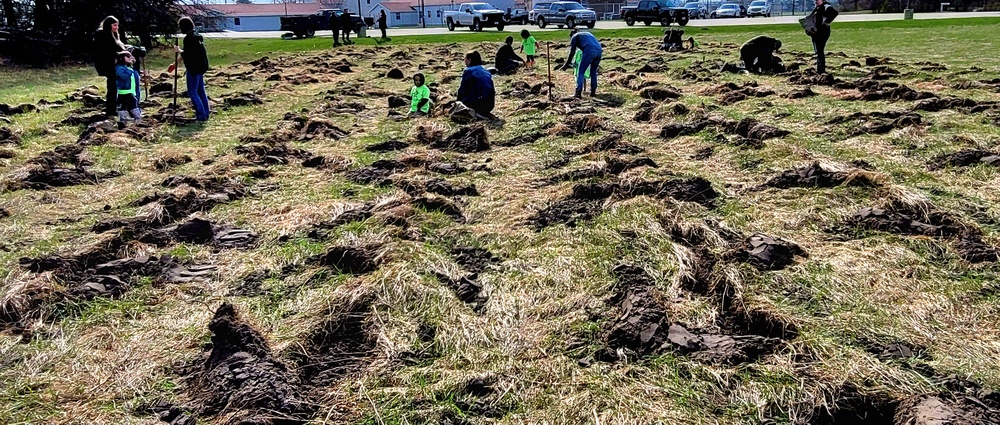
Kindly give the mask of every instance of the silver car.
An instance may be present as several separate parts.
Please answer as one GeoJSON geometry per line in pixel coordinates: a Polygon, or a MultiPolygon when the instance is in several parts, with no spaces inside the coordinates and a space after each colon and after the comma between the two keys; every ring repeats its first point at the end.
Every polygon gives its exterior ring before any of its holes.
{"type": "Polygon", "coordinates": [[[749,17],[760,16],[771,17],[771,3],[765,0],[753,0],[747,9],[747,16],[749,17]]]}
{"type": "Polygon", "coordinates": [[[727,3],[721,5],[715,10],[711,14],[711,18],[718,18],[725,17],[736,18],[741,17],[742,11],[740,5],[733,3],[727,3]]]}

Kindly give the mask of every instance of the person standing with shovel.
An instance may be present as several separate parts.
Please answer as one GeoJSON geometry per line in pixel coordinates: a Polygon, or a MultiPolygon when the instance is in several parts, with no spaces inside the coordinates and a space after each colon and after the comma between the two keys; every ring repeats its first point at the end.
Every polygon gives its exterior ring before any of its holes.
{"type": "MultiPolygon", "coordinates": [[[[210,115],[210,109],[204,81],[204,75],[210,67],[205,46],[203,36],[195,31],[194,24],[190,17],[182,17],[178,22],[179,30],[185,34],[183,42],[183,49],[176,45],[174,46],[175,52],[179,53],[186,68],[186,84],[188,93],[192,101],[195,111],[195,118],[199,121],[207,121],[210,115]]],[[[176,61],[168,71],[176,72],[176,61]]]]}
{"type": "Polygon", "coordinates": [[[591,81],[590,95],[596,97],[598,70],[602,57],[603,49],[600,43],[594,35],[588,32],[582,32],[575,29],[571,32],[570,50],[569,55],[560,69],[567,70],[573,65],[576,53],[578,49],[583,52],[578,67],[579,72],[576,76],[577,83],[574,97],[581,98],[585,80],[588,73],[591,81]]]}

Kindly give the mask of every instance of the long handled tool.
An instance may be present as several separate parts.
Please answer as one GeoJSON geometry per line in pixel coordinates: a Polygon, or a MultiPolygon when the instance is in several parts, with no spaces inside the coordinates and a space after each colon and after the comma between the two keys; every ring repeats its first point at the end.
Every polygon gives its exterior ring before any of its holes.
{"type": "MultiPolygon", "coordinates": [[[[147,100],[149,95],[149,89],[148,85],[149,83],[149,79],[144,77],[140,73],[140,78],[143,82],[143,92],[146,96],[147,100]]],[[[148,74],[145,64],[144,60],[144,56],[140,58],[140,63],[142,70],[142,72],[146,72],[148,74]]],[[[138,98],[137,101],[141,101],[138,98]]]]}
{"type": "Polygon", "coordinates": [[[546,59],[547,63],[548,83],[548,96],[551,101],[553,97],[553,88],[551,68],[551,57],[550,50],[549,46],[550,46],[549,42],[546,42],[546,59]]]}
{"type": "Polygon", "coordinates": [[[176,118],[178,107],[178,75],[179,53],[176,49],[179,45],[179,40],[175,35],[175,50],[174,73],[173,96],[173,101],[174,105],[173,110],[173,117],[176,118]]]}

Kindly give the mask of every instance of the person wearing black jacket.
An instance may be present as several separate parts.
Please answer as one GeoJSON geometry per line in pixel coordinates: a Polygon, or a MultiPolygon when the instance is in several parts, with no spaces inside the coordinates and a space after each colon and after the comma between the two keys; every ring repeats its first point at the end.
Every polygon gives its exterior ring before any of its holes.
{"type": "Polygon", "coordinates": [[[340,35],[340,17],[335,14],[331,12],[329,20],[329,25],[332,32],[333,40],[333,47],[338,47],[341,45],[339,41],[340,35]]]}
{"type": "Polygon", "coordinates": [[[506,75],[513,74],[519,67],[523,65],[524,60],[515,53],[512,47],[513,40],[513,36],[507,36],[505,42],[496,53],[494,65],[497,69],[497,72],[501,75],[506,75]]]}
{"type": "Polygon", "coordinates": [[[381,38],[386,40],[387,36],[386,32],[387,24],[387,16],[385,10],[381,10],[378,20],[378,25],[381,32],[381,38]]]}
{"type": "Polygon", "coordinates": [[[349,10],[345,9],[340,17],[340,26],[343,32],[343,43],[346,45],[351,44],[350,39],[350,33],[352,29],[352,24],[349,10]]]}
{"type": "Polygon", "coordinates": [[[184,33],[183,49],[175,45],[175,51],[180,53],[186,68],[186,80],[187,90],[194,106],[197,121],[207,121],[210,114],[209,103],[205,88],[204,75],[210,67],[205,46],[203,36],[196,32],[192,19],[188,17],[182,17],[178,22],[179,30],[184,33]]]}
{"type": "Polygon", "coordinates": [[[816,28],[815,32],[809,34],[812,39],[813,46],[817,57],[816,68],[817,73],[825,73],[825,50],[826,44],[830,37],[831,33],[830,23],[838,16],[839,12],[831,6],[827,0],[815,0],[815,7],[809,18],[814,20],[816,28]]]}
{"type": "Polygon", "coordinates": [[[105,107],[105,114],[112,117],[117,117],[117,86],[115,69],[117,54],[127,50],[127,46],[121,41],[119,34],[119,21],[113,16],[107,16],[94,35],[94,48],[93,52],[94,66],[99,76],[107,77],[106,83],[107,95],[105,107]]]}
{"type": "Polygon", "coordinates": [[[768,36],[761,35],[750,39],[741,46],[740,51],[741,60],[743,61],[745,69],[752,73],[759,74],[780,71],[774,66],[777,62],[773,53],[781,48],[781,41],[768,36]]]}

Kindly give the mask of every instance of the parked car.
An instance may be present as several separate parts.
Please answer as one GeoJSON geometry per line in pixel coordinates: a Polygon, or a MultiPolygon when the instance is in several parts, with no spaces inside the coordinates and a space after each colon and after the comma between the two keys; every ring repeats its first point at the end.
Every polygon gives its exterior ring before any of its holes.
{"type": "Polygon", "coordinates": [[[507,17],[506,15],[507,24],[510,25],[518,24],[523,25],[528,23],[528,11],[524,9],[513,9],[507,17]]]}
{"type": "Polygon", "coordinates": [[[457,11],[444,11],[444,17],[449,31],[453,31],[458,26],[467,26],[474,31],[480,31],[485,27],[496,27],[498,31],[502,31],[505,25],[504,12],[487,3],[462,3],[457,11]]]}
{"type": "Polygon", "coordinates": [[[565,27],[573,28],[579,24],[585,25],[589,28],[593,28],[596,24],[596,12],[586,8],[579,3],[568,1],[561,1],[551,3],[549,10],[538,14],[536,17],[537,25],[542,28],[549,24],[554,24],[561,28],[565,27]]]}
{"type": "Polygon", "coordinates": [[[740,5],[733,3],[726,3],[721,5],[715,10],[711,13],[710,18],[718,18],[725,17],[736,18],[745,16],[744,12],[740,5]]]}
{"type": "Polygon", "coordinates": [[[684,8],[688,9],[688,15],[690,19],[703,19],[708,16],[708,12],[706,7],[702,3],[698,2],[689,2],[684,4],[684,8]]]}
{"type": "Polygon", "coordinates": [[[747,9],[747,16],[749,17],[760,16],[771,17],[771,3],[765,0],[753,0],[747,9]]]}
{"type": "Polygon", "coordinates": [[[660,22],[662,26],[668,26],[675,21],[679,26],[684,26],[688,23],[689,17],[689,12],[687,8],[681,7],[674,7],[668,3],[660,1],[648,1],[644,0],[639,2],[636,6],[626,6],[621,8],[621,16],[629,27],[638,22],[642,22],[648,26],[654,21],[660,22]]]}
{"type": "MultiPolygon", "coordinates": [[[[291,32],[298,38],[314,36],[316,30],[329,30],[329,21],[332,14],[338,17],[343,13],[340,9],[323,9],[314,14],[302,16],[284,16],[280,17],[280,30],[291,32]]],[[[362,27],[374,27],[374,20],[370,17],[365,18],[352,14],[351,21],[354,27],[354,32],[360,34],[362,27]]]]}
{"type": "Polygon", "coordinates": [[[539,2],[534,5],[532,9],[528,13],[528,23],[532,25],[537,24],[537,16],[541,13],[546,11],[551,7],[551,2],[539,2]]]}

